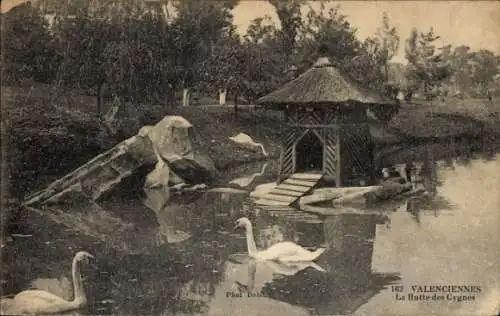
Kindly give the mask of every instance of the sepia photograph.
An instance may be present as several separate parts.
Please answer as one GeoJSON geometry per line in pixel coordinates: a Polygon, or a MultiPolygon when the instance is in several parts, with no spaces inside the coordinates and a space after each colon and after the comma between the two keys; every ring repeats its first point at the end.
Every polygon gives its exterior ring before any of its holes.
{"type": "Polygon", "coordinates": [[[500,1],[162,0],[1,0],[0,84],[1,120],[0,315],[314,316],[422,316],[500,316],[500,1]]]}

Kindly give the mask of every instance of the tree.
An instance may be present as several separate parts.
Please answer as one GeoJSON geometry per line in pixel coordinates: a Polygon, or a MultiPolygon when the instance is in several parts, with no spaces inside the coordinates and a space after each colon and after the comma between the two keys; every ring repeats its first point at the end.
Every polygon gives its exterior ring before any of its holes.
{"type": "Polygon", "coordinates": [[[301,10],[301,6],[306,0],[279,1],[281,0],[268,0],[274,6],[279,19],[281,23],[281,27],[277,34],[280,38],[281,46],[285,59],[285,64],[288,64],[288,60],[293,53],[294,53],[298,32],[302,24],[301,10]]]}
{"type": "Polygon", "coordinates": [[[246,42],[254,44],[259,44],[265,41],[269,41],[274,39],[278,31],[275,25],[269,16],[265,15],[264,17],[259,17],[252,20],[246,31],[246,34],[242,37],[246,42]]]}
{"type": "Polygon", "coordinates": [[[50,83],[55,77],[56,71],[59,61],[59,57],[56,53],[56,47],[54,39],[50,33],[46,21],[39,10],[28,3],[17,6],[2,16],[2,50],[1,48],[3,66],[2,69],[2,79],[3,83],[12,84],[18,83],[27,79],[31,79],[39,82],[50,83]]]}
{"type": "Polygon", "coordinates": [[[237,4],[237,1],[226,1],[222,2],[212,1],[205,1],[188,0],[184,1],[175,1],[173,4],[177,12],[177,15],[171,26],[175,36],[174,45],[178,53],[176,58],[177,72],[181,80],[180,84],[184,90],[183,104],[188,106],[189,93],[189,89],[200,81],[199,70],[203,68],[203,63],[216,47],[214,45],[218,39],[226,34],[230,33],[234,26],[232,22],[233,17],[231,13],[232,8],[237,4]]]}
{"type": "Polygon", "coordinates": [[[382,22],[382,26],[377,31],[376,35],[372,38],[367,38],[364,43],[363,47],[371,58],[373,67],[379,68],[382,70],[374,69],[375,77],[381,76],[381,78],[377,78],[379,82],[377,82],[381,90],[388,94],[393,94],[402,87],[395,88],[389,81],[389,63],[396,53],[399,47],[400,39],[396,28],[390,25],[389,16],[384,11],[382,22]]]}
{"type": "Polygon", "coordinates": [[[228,90],[236,94],[240,87],[242,75],[242,70],[244,66],[244,54],[239,36],[235,33],[220,38],[215,44],[216,49],[213,49],[207,59],[203,64],[203,67],[200,71],[201,75],[201,79],[197,85],[198,90],[209,93],[220,92],[221,89],[225,94],[228,90]]]}
{"type": "Polygon", "coordinates": [[[493,89],[494,82],[494,78],[499,72],[499,58],[492,52],[488,50],[480,50],[479,52],[475,52],[471,53],[470,59],[472,62],[472,72],[471,79],[474,84],[475,89],[478,95],[487,96],[489,90],[493,89]]]}
{"type": "Polygon", "coordinates": [[[389,72],[388,63],[394,56],[396,54],[399,47],[400,39],[396,28],[390,25],[389,16],[385,12],[383,13],[382,26],[378,30],[376,35],[375,40],[378,44],[379,48],[377,54],[378,59],[384,68],[384,72],[386,83],[389,79],[389,72]]]}
{"type": "Polygon", "coordinates": [[[58,74],[58,79],[67,85],[88,89],[94,89],[96,96],[96,100],[97,116],[100,118],[102,114],[102,90],[106,81],[105,54],[108,43],[117,38],[112,39],[113,33],[111,30],[111,26],[106,19],[97,19],[91,16],[85,11],[80,11],[74,19],[67,16],[57,18],[54,31],[58,39],[58,51],[62,59],[58,74]]]}
{"type": "Polygon", "coordinates": [[[435,35],[432,28],[426,33],[420,33],[415,29],[412,30],[411,34],[406,43],[405,53],[408,61],[407,74],[409,80],[413,85],[413,90],[422,87],[427,99],[430,100],[438,94],[438,88],[442,85],[443,81],[451,75],[450,66],[449,62],[443,60],[443,54],[438,52],[433,43],[441,37],[435,35]]]}
{"type": "Polygon", "coordinates": [[[257,98],[275,89],[284,82],[285,64],[281,42],[278,29],[268,16],[254,19],[249,26],[241,44],[239,49],[238,66],[237,74],[240,78],[235,81],[238,83],[238,91],[249,100],[252,102],[257,98]]]}
{"type": "Polygon", "coordinates": [[[327,48],[329,57],[344,63],[349,63],[352,59],[358,55],[361,44],[356,37],[356,29],[351,27],[345,15],[340,14],[340,6],[330,8],[327,12],[324,3],[321,3],[320,11],[316,11],[311,6],[300,31],[299,36],[300,44],[298,44],[300,48],[298,60],[302,67],[309,67],[316,60],[318,47],[324,44],[327,48]]]}
{"type": "Polygon", "coordinates": [[[455,48],[452,54],[451,59],[451,70],[453,74],[451,79],[453,85],[453,89],[455,93],[463,94],[471,85],[471,78],[472,68],[469,62],[470,58],[470,47],[462,45],[455,48]]]}

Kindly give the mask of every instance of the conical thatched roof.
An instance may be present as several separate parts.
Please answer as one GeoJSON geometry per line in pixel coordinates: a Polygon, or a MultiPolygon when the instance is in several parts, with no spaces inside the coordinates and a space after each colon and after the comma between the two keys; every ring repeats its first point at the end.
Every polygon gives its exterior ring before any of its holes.
{"type": "Polygon", "coordinates": [[[275,107],[306,105],[321,106],[334,106],[349,103],[380,104],[396,105],[396,101],[383,96],[376,92],[362,86],[343,73],[332,64],[328,58],[324,57],[320,57],[313,67],[279,89],[257,100],[257,104],[265,105],[275,107]]]}

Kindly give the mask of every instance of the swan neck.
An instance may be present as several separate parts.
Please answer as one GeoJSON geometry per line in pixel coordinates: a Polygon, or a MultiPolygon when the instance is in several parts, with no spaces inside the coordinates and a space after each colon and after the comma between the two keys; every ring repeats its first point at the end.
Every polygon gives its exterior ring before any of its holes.
{"type": "Polygon", "coordinates": [[[268,154],[263,145],[261,144],[259,144],[262,150],[264,156],[267,156],[268,154]]]}
{"type": "Polygon", "coordinates": [[[86,301],[86,297],[84,292],[82,280],[80,270],[79,261],[76,257],[73,259],[72,266],[72,274],[74,290],[74,297],[73,302],[80,303],[80,302],[85,303],[86,301]]]}
{"type": "Polygon", "coordinates": [[[248,291],[249,293],[253,292],[253,291],[255,284],[256,265],[255,261],[253,260],[252,259],[249,263],[248,268],[248,291]]]}
{"type": "Polygon", "coordinates": [[[253,230],[251,223],[250,223],[246,225],[246,231],[247,247],[249,255],[250,255],[254,254],[257,251],[256,244],[254,239],[253,230]]]}

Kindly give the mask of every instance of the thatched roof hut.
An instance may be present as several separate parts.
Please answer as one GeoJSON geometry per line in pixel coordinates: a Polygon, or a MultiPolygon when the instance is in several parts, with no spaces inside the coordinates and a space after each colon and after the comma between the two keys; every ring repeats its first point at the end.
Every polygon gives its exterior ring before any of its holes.
{"type": "Polygon", "coordinates": [[[320,173],[324,179],[335,180],[336,186],[351,185],[361,185],[371,183],[374,179],[372,142],[367,119],[367,106],[378,117],[388,121],[399,108],[398,102],[362,86],[337,67],[327,57],[320,57],[312,68],[277,90],[259,99],[256,103],[271,109],[283,110],[285,114],[287,129],[284,133],[280,162],[278,183],[289,177],[293,178],[297,172],[320,173]]]}
{"type": "Polygon", "coordinates": [[[382,95],[377,92],[364,87],[355,81],[347,74],[343,72],[337,67],[326,57],[320,57],[314,65],[308,70],[296,78],[277,90],[257,100],[257,104],[272,108],[278,109],[293,106],[303,105],[318,107],[325,106],[329,107],[355,103],[369,104],[379,104],[396,105],[396,101],[382,95]]]}

